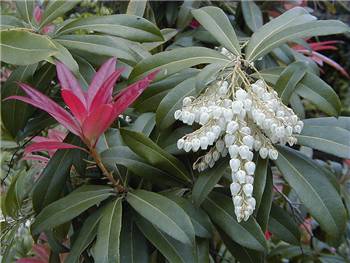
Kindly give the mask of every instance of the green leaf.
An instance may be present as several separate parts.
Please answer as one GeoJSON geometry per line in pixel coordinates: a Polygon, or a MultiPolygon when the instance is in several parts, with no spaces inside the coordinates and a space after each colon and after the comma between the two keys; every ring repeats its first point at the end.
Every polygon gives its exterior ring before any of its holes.
{"type": "Polygon", "coordinates": [[[130,127],[131,130],[145,134],[146,136],[150,136],[151,133],[155,126],[155,114],[151,112],[147,112],[149,113],[144,113],[140,115],[130,127]]]}
{"type": "Polygon", "coordinates": [[[82,227],[79,232],[77,237],[72,246],[70,252],[67,257],[65,261],[65,263],[74,263],[79,261],[79,257],[83,252],[95,238],[97,233],[97,228],[101,218],[102,214],[102,212],[101,214],[102,209],[99,209],[88,217],[84,222],[82,227]]]}
{"type": "MultiPolygon", "coordinates": [[[[9,133],[15,138],[20,130],[23,129],[30,116],[33,112],[33,108],[29,106],[25,103],[17,100],[10,100],[6,101],[3,101],[1,107],[1,117],[3,125],[4,125],[9,133]]],[[[25,82],[28,83],[32,78],[35,71],[37,67],[37,63],[32,65],[18,67],[12,72],[10,76],[2,87],[1,92],[1,96],[3,99],[10,96],[21,95],[25,94],[15,81],[25,82]]]]}
{"type": "Polygon", "coordinates": [[[216,79],[218,72],[219,72],[224,68],[225,64],[223,63],[213,63],[215,64],[210,64],[208,65],[200,71],[200,72],[196,77],[196,92],[199,93],[203,91],[207,86],[209,84],[216,79]]]}
{"type": "Polygon", "coordinates": [[[184,244],[172,238],[168,235],[159,230],[155,225],[151,223],[139,216],[136,216],[136,223],[139,229],[143,234],[160,252],[170,263],[192,263],[196,262],[194,256],[194,248],[188,244],[184,244]]]}
{"type": "Polygon", "coordinates": [[[0,31],[0,37],[1,41],[0,45],[2,50],[1,61],[11,64],[18,65],[27,65],[36,63],[46,59],[51,56],[58,52],[57,51],[56,47],[48,37],[41,35],[22,30],[14,29],[12,30],[4,30],[0,31]]]}
{"type": "MultiPolygon", "coordinates": [[[[261,198],[259,202],[259,207],[256,207],[255,210],[256,215],[256,219],[264,233],[267,229],[268,223],[273,197],[273,180],[271,168],[269,167],[267,170],[266,175],[266,179],[265,179],[263,192],[261,198]]],[[[254,182],[254,188],[258,186],[257,185],[256,180],[261,180],[257,178],[256,178],[254,182]]],[[[256,199],[258,197],[253,194],[253,195],[256,199]]],[[[257,168],[256,171],[258,171],[257,168]]]]}
{"type": "Polygon", "coordinates": [[[79,71],[79,67],[77,63],[68,50],[58,42],[56,40],[52,40],[58,51],[59,52],[55,54],[55,57],[63,63],[77,76],[80,74],[79,71]]]}
{"type": "Polygon", "coordinates": [[[337,117],[339,118],[331,117],[323,117],[319,118],[312,118],[303,120],[305,126],[334,126],[342,128],[347,130],[350,131],[350,117],[337,117]]]}
{"type": "Polygon", "coordinates": [[[312,73],[307,72],[301,81],[296,90],[297,94],[307,99],[313,103],[321,110],[329,115],[337,115],[340,111],[341,107],[341,103],[339,98],[335,91],[329,85],[316,75],[312,73]]]}
{"type": "Polygon", "coordinates": [[[87,186],[83,186],[77,189],[68,195],[52,203],[43,209],[37,216],[32,226],[32,231],[34,235],[39,234],[43,231],[54,227],[71,220],[89,208],[99,203],[107,198],[112,195],[112,188],[106,186],[91,185],[87,186]]]}
{"type": "Polygon", "coordinates": [[[13,16],[7,15],[0,15],[0,19],[1,23],[0,26],[0,30],[14,28],[23,28],[24,26],[23,21],[13,16]]]}
{"type": "Polygon", "coordinates": [[[230,252],[232,256],[241,263],[262,263],[264,262],[263,258],[263,254],[258,252],[254,250],[248,249],[245,247],[240,245],[234,241],[219,227],[217,227],[217,229],[222,240],[227,248],[230,252]]]}
{"type": "Polygon", "coordinates": [[[287,105],[298,84],[302,79],[306,73],[307,67],[306,69],[306,65],[302,62],[294,62],[286,67],[282,72],[277,81],[274,88],[277,92],[283,103],[287,105]]]}
{"type": "Polygon", "coordinates": [[[231,198],[220,193],[212,192],[202,205],[205,210],[208,214],[212,221],[224,231],[232,240],[245,247],[256,250],[261,251],[266,251],[267,247],[265,239],[264,234],[254,218],[251,217],[248,221],[244,222],[238,223],[234,214],[234,208],[233,203],[231,198]]]}
{"type": "Polygon", "coordinates": [[[146,8],[147,2],[147,0],[130,0],[128,5],[127,8],[126,14],[130,15],[134,15],[142,17],[144,14],[146,8]]]}
{"type": "Polygon", "coordinates": [[[254,176],[254,188],[253,195],[256,201],[256,209],[257,211],[259,207],[263,196],[266,184],[267,173],[268,163],[268,159],[263,159],[258,156],[256,162],[256,168],[254,176]]]}
{"type": "Polygon", "coordinates": [[[74,51],[78,51],[82,53],[82,55],[85,53],[103,55],[103,56],[116,57],[121,60],[127,62],[136,63],[136,59],[134,55],[127,45],[119,38],[110,36],[88,35],[67,35],[56,38],[56,41],[64,46],[68,49],[74,51]]]}
{"type": "Polygon", "coordinates": [[[298,226],[290,214],[285,211],[285,210],[273,203],[271,209],[271,211],[269,221],[269,231],[278,238],[282,240],[291,244],[298,245],[300,244],[300,239],[301,237],[300,232],[298,226]]]}
{"type": "Polygon", "coordinates": [[[247,46],[246,53],[246,57],[248,60],[253,61],[260,58],[271,51],[276,47],[288,41],[299,38],[305,38],[309,37],[343,33],[349,31],[349,27],[345,24],[339,21],[334,20],[314,21],[316,18],[307,13],[305,9],[298,7],[289,10],[280,16],[270,21],[253,34],[247,46]]]}
{"type": "Polygon", "coordinates": [[[149,254],[147,241],[138,228],[135,223],[131,213],[123,213],[122,226],[120,237],[120,261],[124,263],[149,263],[149,254]]]}
{"type": "Polygon", "coordinates": [[[160,185],[175,186],[180,186],[184,182],[177,177],[170,174],[147,163],[145,159],[143,159],[138,156],[126,146],[114,146],[102,152],[101,155],[103,163],[108,165],[114,168],[116,164],[124,166],[130,170],[131,172],[140,177],[150,181],[155,184],[160,185]]]}
{"type": "MultiPolygon", "coordinates": [[[[69,175],[73,160],[80,150],[74,149],[67,149],[65,150],[58,150],[54,155],[49,161],[45,167],[34,187],[32,197],[33,207],[36,213],[40,212],[43,208],[59,198],[62,192],[66,182],[66,180],[69,175]]],[[[71,134],[65,139],[65,142],[77,145],[78,138],[71,134]]]]}
{"type": "Polygon", "coordinates": [[[179,29],[183,29],[187,27],[189,25],[193,18],[191,11],[195,8],[197,8],[200,6],[201,2],[199,1],[188,0],[184,0],[179,9],[179,11],[177,15],[176,27],[179,29]]]}
{"type": "Polygon", "coordinates": [[[130,191],[127,196],[127,202],[142,216],[161,230],[166,233],[173,238],[181,242],[189,245],[194,244],[194,230],[190,219],[183,209],[174,202],[167,198],[159,194],[143,190],[138,190],[134,191],[130,191]]]}
{"type": "Polygon", "coordinates": [[[165,195],[178,204],[188,215],[189,216],[194,228],[195,234],[197,236],[203,238],[208,238],[212,237],[213,229],[212,225],[208,216],[201,208],[197,207],[196,207],[187,199],[171,194],[165,195]]]}
{"type": "Polygon", "coordinates": [[[183,164],[177,159],[173,156],[166,152],[150,139],[143,134],[132,131],[127,130],[123,129],[125,130],[121,130],[121,134],[124,141],[130,149],[156,167],[161,169],[185,181],[189,182],[190,180],[188,172],[183,164]]]}
{"type": "Polygon", "coordinates": [[[228,166],[227,161],[228,160],[223,160],[219,162],[212,168],[200,173],[193,187],[192,193],[192,197],[196,206],[200,206],[202,202],[206,199],[208,195],[219,181],[224,174],[228,166]]]}
{"type": "Polygon", "coordinates": [[[16,186],[18,178],[23,174],[27,173],[26,172],[25,170],[21,170],[14,175],[12,176],[10,185],[9,186],[6,192],[4,199],[3,198],[1,207],[5,215],[10,216],[15,219],[17,216],[20,206],[18,198],[16,194],[16,186]]]}
{"type": "Polygon", "coordinates": [[[117,199],[112,201],[105,207],[103,212],[102,217],[99,223],[97,233],[97,240],[94,248],[95,250],[94,257],[95,261],[103,263],[105,262],[110,263],[121,262],[120,259],[119,246],[120,248],[120,235],[122,224],[122,198],[117,199]]]}
{"type": "Polygon", "coordinates": [[[141,78],[158,69],[162,70],[157,74],[156,80],[164,79],[164,78],[180,71],[186,68],[201,64],[217,63],[221,62],[223,63],[227,63],[231,62],[227,58],[216,51],[208,48],[198,47],[189,47],[185,48],[174,49],[170,51],[165,51],[154,55],[143,60],[136,65],[130,76],[130,82],[134,81],[141,78]]]}
{"type": "Polygon", "coordinates": [[[260,9],[254,2],[255,1],[241,1],[241,6],[244,19],[248,27],[254,32],[258,30],[263,24],[263,20],[262,13],[260,9]]]}
{"type": "Polygon", "coordinates": [[[342,158],[350,159],[350,131],[340,127],[336,125],[328,126],[324,126],[310,125],[306,123],[300,135],[295,135],[298,140],[298,144],[310,147],[324,152],[329,153],[342,158]]]}
{"type": "Polygon", "coordinates": [[[40,28],[41,28],[54,20],[58,17],[62,16],[63,15],[75,7],[80,1],[72,1],[54,0],[50,0],[48,4],[44,10],[42,19],[40,23],[40,28]]]}
{"type": "Polygon", "coordinates": [[[175,36],[178,32],[178,30],[177,29],[169,28],[165,28],[160,30],[162,35],[164,39],[163,41],[151,42],[142,43],[142,47],[143,47],[149,51],[150,51],[159,46],[165,43],[175,36]]]}
{"type": "Polygon", "coordinates": [[[182,82],[175,87],[163,98],[158,107],[156,113],[156,122],[159,129],[163,130],[171,126],[175,121],[174,114],[176,110],[181,109],[182,105],[183,98],[190,96],[194,96],[197,94],[196,89],[196,80],[194,76],[182,82]]]}
{"type": "Polygon", "coordinates": [[[195,19],[199,21],[203,27],[211,33],[216,40],[231,52],[238,57],[241,54],[238,40],[234,30],[227,16],[221,9],[217,7],[208,6],[199,9],[193,10],[192,13],[195,19]]]}
{"type": "MultiPolygon", "coordinates": [[[[20,1],[15,1],[16,6],[16,10],[26,23],[27,23],[32,26],[33,14],[35,3],[35,1],[27,0],[22,0],[20,1]]],[[[1,19],[1,23],[2,25],[2,21],[1,19]]]]}
{"type": "Polygon", "coordinates": [[[313,161],[297,151],[289,149],[285,147],[278,147],[279,155],[278,159],[275,162],[277,166],[290,186],[295,190],[300,200],[306,207],[310,213],[317,221],[320,225],[322,229],[328,233],[330,237],[337,239],[342,235],[346,222],[346,212],[338,192],[327,177],[327,174],[313,161]]]}
{"type": "Polygon", "coordinates": [[[83,18],[78,18],[72,21],[64,26],[58,30],[57,34],[61,35],[70,33],[74,32],[78,30],[85,30],[98,32],[121,37],[134,41],[139,42],[149,42],[162,41],[163,39],[162,35],[160,31],[154,24],[143,18],[134,15],[118,14],[119,15],[99,16],[94,16],[83,18]]]}

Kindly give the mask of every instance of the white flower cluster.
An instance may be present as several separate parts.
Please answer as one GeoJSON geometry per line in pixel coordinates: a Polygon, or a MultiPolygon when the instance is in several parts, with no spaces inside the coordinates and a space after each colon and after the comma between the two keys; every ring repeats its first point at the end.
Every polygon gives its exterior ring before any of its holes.
{"type": "Polygon", "coordinates": [[[257,151],[262,158],[277,159],[278,153],[273,144],[277,143],[282,144],[288,143],[292,145],[297,142],[292,133],[300,133],[304,125],[289,107],[283,104],[276,92],[266,85],[262,79],[243,88],[237,87],[225,80],[217,80],[207,88],[205,92],[196,98],[192,97],[184,97],[182,109],[175,112],[174,117],[186,124],[191,125],[195,123],[199,124],[200,128],[178,140],[177,147],[187,152],[192,151],[209,150],[194,163],[193,168],[201,172],[209,167],[213,167],[218,159],[229,154],[232,173],[232,183],[230,187],[235,208],[235,212],[238,221],[247,220],[254,211],[256,200],[252,197],[255,167],[253,160],[253,151],[257,151]]]}

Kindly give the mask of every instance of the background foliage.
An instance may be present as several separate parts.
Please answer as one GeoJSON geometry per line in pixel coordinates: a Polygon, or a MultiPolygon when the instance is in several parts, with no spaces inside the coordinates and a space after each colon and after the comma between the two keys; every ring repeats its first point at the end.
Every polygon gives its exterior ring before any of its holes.
{"type": "MultiPolygon", "coordinates": [[[[162,69],[156,79],[127,112],[99,140],[98,149],[103,161],[129,191],[120,195],[114,192],[86,154],[76,150],[58,150],[45,166],[21,159],[24,147],[37,135],[44,135],[57,124],[50,116],[19,101],[6,101],[1,104],[2,136],[2,185],[1,206],[3,217],[1,222],[2,262],[29,262],[34,259],[44,262],[262,262],[349,262],[350,225],[348,220],[350,209],[349,180],[350,139],[348,71],[349,28],[339,21],[313,21],[307,10],[320,19],[340,19],[349,24],[349,5],[345,2],[295,1],[155,1],[133,1],[41,1],[42,17],[35,17],[35,1],[2,1],[1,38],[2,98],[22,93],[15,81],[29,82],[61,104],[54,65],[55,59],[61,60],[73,71],[83,87],[87,87],[97,67],[107,58],[113,56],[118,58],[118,67],[126,67],[121,80],[115,87],[116,92],[155,69],[162,69]],[[235,54],[243,53],[246,59],[254,61],[261,74],[304,121],[305,127],[298,139],[299,145],[293,148],[279,147],[279,158],[274,162],[257,159],[254,189],[257,207],[253,218],[244,223],[237,223],[229,190],[230,176],[226,159],[200,175],[190,168],[196,156],[178,151],[175,140],[192,130],[174,121],[173,113],[181,107],[183,97],[200,93],[211,80],[221,63],[229,60],[214,49],[222,45],[235,54]],[[315,49],[324,41],[334,41],[324,49],[315,49]],[[279,18],[263,27],[266,23],[283,13],[279,18]],[[291,8],[301,4],[305,9],[291,8]],[[319,52],[327,58],[321,57],[312,52],[319,52]]],[[[70,134],[64,141],[79,144],[79,140],[70,134]]]]}

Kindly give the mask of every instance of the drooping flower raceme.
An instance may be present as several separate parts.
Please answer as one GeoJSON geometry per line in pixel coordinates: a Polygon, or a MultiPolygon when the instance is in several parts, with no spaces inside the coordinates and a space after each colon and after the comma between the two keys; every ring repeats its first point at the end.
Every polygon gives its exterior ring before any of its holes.
{"type": "MultiPolygon", "coordinates": [[[[114,85],[122,73],[122,69],[116,70],[116,58],[111,58],[104,63],[95,75],[87,91],[83,90],[74,76],[64,64],[57,62],[57,74],[60,84],[62,97],[70,112],[67,111],[50,98],[28,85],[23,83],[18,83],[27,95],[27,97],[21,96],[12,96],[5,99],[16,99],[25,102],[45,111],[71,132],[81,138],[82,140],[90,149],[95,147],[98,139],[101,135],[128,106],[135,101],[138,96],[146,89],[155,76],[157,72],[151,73],[143,79],[127,87],[114,97],[112,95],[114,85]]],[[[63,144],[55,143],[55,149],[68,148],[67,144],[63,144]]]]}
{"type": "Polygon", "coordinates": [[[220,71],[215,81],[211,83],[204,92],[197,97],[184,97],[182,110],[177,110],[174,114],[175,119],[179,120],[186,124],[191,125],[195,123],[199,124],[200,128],[193,132],[184,136],[177,141],[177,147],[187,152],[192,151],[206,150],[207,152],[203,155],[193,164],[193,168],[200,172],[208,168],[213,167],[218,159],[229,154],[232,173],[232,182],[230,186],[236,215],[238,221],[247,220],[254,211],[256,202],[252,195],[253,191],[254,174],[256,165],[253,161],[253,152],[257,151],[262,159],[269,158],[275,161],[279,155],[273,144],[277,143],[293,145],[297,141],[293,134],[302,132],[303,124],[289,107],[283,104],[275,91],[265,83],[263,79],[254,80],[250,78],[242,68],[243,63],[240,58],[235,59],[226,49],[221,52],[233,60],[234,66],[225,68],[220,71]]]}

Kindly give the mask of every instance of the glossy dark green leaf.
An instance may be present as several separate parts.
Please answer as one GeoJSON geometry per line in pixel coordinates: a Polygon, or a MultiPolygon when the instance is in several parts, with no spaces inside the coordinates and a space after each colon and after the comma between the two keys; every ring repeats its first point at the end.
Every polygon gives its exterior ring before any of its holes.
{"type": "Polygon", "coordinates": [[[92,206],[96,205],[107,198],[112,195],[112,188],[107,186],[90,185],[88,186],[83,186],[77,189],[68,195],[54,202],[47,206],[37,215],[33,224],[32,225],[32,231],[34,235],[39,234],[43,231],[54,227],[71,220],[92,206]]]}
{"type": "Polygon", "coordinates": [[[324,152],[329,153],[342,158],[350,159],[350,131],[340,127],[336,125],[328,126],[324,126],[310,125],[306,123],[300,135],[296,135],[298,140],[298,144],[310,147],[324,152]]]}
{"type": "Polygon", "coordinates": [[[199,93],[204,90],[207,86],[211,82],[215,80],[218,72],[224,68],[225,64],[223,63],[214,63],[208,65],[200,71],[196,77],[196,92],[199,93]]]}
{"type": "Polygon", "coordinates": [[[282,240],[291,244],[298,245],[299,245],[300,241],[300,236],[301,238],[300,232],[295,220],[292,215],[288,213],[283,209],[277,205],[276,204],[272,204],[270,216],[269,221],[269,226],[268,228],[271,233],[278,238],[282,240]]]}
{"type": "Polygon", "coordinates": [[[100,221],[98,226],[97,235],[97,240],[94,248],[95,248],[94,258],[96,262],[107,263],[113,263],[120,262],[120,254],[119,250],[120,246],[120,234],[122,226],[122,197],[112,201],[105,207],[100,221]]]}
{"type": "Polygon", "coordinates": [[[194,96],[197,94],[196,87],[196,80],[194,76],[182,82],[175,87],[170,91],[167,94],[162,100],[159,105],[156,112],[156,119],[157,125],[162,131],[172,125],[175,121],[174,114],[176,110],[181,109],[182,105],[183,98],[190,96],[194,96]]]}
{"type": "Polygon", "coordinates": [[[134,209],[139,214],[171,237],[185,244],[194,244],[194,235],[195,237],[193,226],[190,219],[183,209],[173,201],[161,195],[151,192],[143,190],[138,190],[134,191],[130,191],[127,196],[127,201],[134,209]]]}
{"type": "Polygon", "coordinates": [[[281,74],[278,79],[276,83],[274,88],[277,92],[279,96],[284,104],[288,104],[292,95],[294,92],[298,84],[304,76],[306,72],[306,65],[302,62],[294,62],[286,67],[281,74]]]}
{"type": "Polygon", "coordinates": [[[163,39],[162,35],[160,31],[154,24],[143,18],[133,15],[120,14],[116,15],[100,16],[95,16],[80,18],[75,19],[58,30],[57,34],[59,35],[66,34],[74,32],[78,30],[85,30],[98,32],[117,36],[128,39],[133,41],[142,42],[147,42],[162,41],[163,39]]]}
{"type": "Polygon", "coordinates": [[[116,164],[124,166],[130,170],[131,172],[140,177],[150,181],[155,184],[171,186],[178,185],[182,185],[182,180],[177,177],[170,174],[152,165],[148,164],[146,160],[138,156],[131,150],[125,146],[115,146],[110,148],[109,148],[101,153],[103,163],[109,165],[113,169],[116,164]]]}
{"type": "Polygon", "coordinates": [[[35,8],[35,2],[30,0],[22,0],[20,1],[15,1],[16,6],[16,10],[23,20],[30,25],[32,25],[34,6],[35,8]]]}
{"type": "Polygon", "coordinates": [[[139,229],[143,234],[160,252],[170,263],[192,263],[196,262],[194,254],[195,254],[194,247],[187,244],[184,244],[172,238],[168,235],[164,233],[160,230],[153,224],[149,222],[143,218],[137,215],[136,219],[136,223],[139,229]]]}
{"type": "Polygon", "coordinates": [[[72,245],[71,250],[67,257],[65,261],[65,263],[74,263],[79,261],[79,258],[82,253],[95,238],[97,233],[97,228],[101,218],[102,214],[102,209],[99,209],[88,217],[84,222],[82,227],[80,230],[76,239],[72,245]]]}
{"type": "Polygon", "coordinates": [[[248,27],[254,32],[258,30],[263,24],[263,18],[262,13],[260,9],[257,4],[253,1],[242,1],[241,4],[242,11],[244,19],[248,27]]]}
{"type": "Polygon", "coordinates": [[[63,63],[77,76],[79,76],[79,67],[77,63],[70,53],[66,48],[56,41],[54,40],[52,40],[58,51],[55,55],[55,57],[63,63]]]}
{"type": "Polygon", "coordinates": [[[23,21],[14,16],[6,15],[0,15],[1,24],[0,27],[1,30],[6,29],[20,27],[18,28],[24,27],[23,21]]]}
{"type": "Polygon", "coordinates": [[[241,53],[239,43],[237,37],[233,28],[228,18],[224,12],[220,8],[211,6],[207,6],[200,9],[196,9],[192,11],[194,18],[199,21],[204,28],[210,32],[217,41],[235,55],[239,56],[241,53]]]}
{"type": "Polygon", "coordinates": [[[44,10],[41,22],[40,23],[40,28],[41,28],[54,20],[58,17],[62,16],[63,15],[75,7],[80,1],[72,1],[54,0],[50,0],[48,4],[44,10]]]}
{"type": "Polygon", "coordinates": [[[205,200],[202,205],[204,209],[207,213],[215,225],[219,226],[232,240],[245,247],[256,250],[261,251],[266,251],[267,245],[265,239],[264,234],[254,218],[250,218],[248,221],[239,223],[237,222],[236,217],[234,213],[234,207],[233,202],[231,198],[225,195],[220,193],[212,192],[205,200]]]}
{"type": "Polygon", "coordinates": [[[138,228],[135,223],[131,213],[123,213],[122,228],[120,236],[120,261],[124,263],[149,263],[149,254],[147,241],[138,228]]]}
{"type": "Polygon", "coordinates": [[[46,36],[41,35],[32,33],[28,31],[17,29],[13,29],[9,30],[4,30],[0,31],[0,35],[1,41],[0,45],[2,50],[1,61],[11,64],[16,65],[28,65],[36,63],[46,59],[55,54],[57,50],[55,46],[50,39],[46,36]]]}
{"type": "MultiPolygon", "coordinates": [[[[33,108],[29,106],[25,103],[17,100],[11,100],[7,101],[3,101],[1,107],[1,117],[3,125],[4,125],[9,133],[15,138],[17,134],[25,125],[28,119],[33,111],[33,108]]],[[[34,73],[37,67],[37,64],[32,64],[34,65],[22,66],[15,69],[2,87],[1,92],[1,96],[3,99],[10,96],[15,95],[23,95],[24,93],[15,81],[28,82],[31,80],[34,73]]]]}
{"type": "Polygon", "coordinates": [[[65,35],[54,39],[59,43],[64,46],[69,50],[82,52],[82,54],[87,53],[91,54],[95,54],[112,57],[116,57],[121,60],[132,64],[136,63],[135,54],[130,50],[128,45],[125,45],[125,42],[119,38],[110,36],[88,35],[65,35]]]}
{"type": "Polygon", "coordinates": [[[262,263],[264,262],[263,258],[263,254],[254,250],[252,250],[240,245],[234,241],[218,226],[217,229],[222,240],[227,248],[235,259],[242,263],[262,263]]]}
{"type": "Polygon", "coordinates": [[[4,215],[11,216],[9,217],[15,218],[17,217],[20,206],[18,198],[16,192],[16,186],[18,178],[22,175],[26,173],[26,172],[27,171],[24,170],[20,171],[16,174],[12,176],[11,182],[2,201],[2,203],[1,207],[3,211],[4,215]]]}
{"type": "Polygon", "coordinates": [[[148,136],[150,135],[155,126],[155,114],[151,112],[147,112],[149,113],[144,113],[140,115],[130,127],[131,130],[138,132],[140,132],[148,136]]]}
{"type": "Polygon", "coordinates": [[[312,73],[307,72],[304,77],[299,84],[296,90],[296,93],[303,97],[307,99],[317,106],[317,108],[328,114],[332,116],[337,115],[340,111],[341,107],[341,103],[339,98],[337,94],[333,89],[333,88],[316,75],[312,73]]]}
{"type": "MultiPolygon", "coordinates": [[[[74,149],[69,149],[65,150],[58,150],[54,155],[49,161],[45,167],[34,187],[32,199],[33,205],[34,210],[38,213],[46,206],[59,198],[62,192],[66,182],[66,180],[70,173],[70,171],[74,157],[80,150],[74,149]]],[[[65,142],[77,144],[78,140],[75,136],[70,134],[65,140],[65,142]]]]}
{"type": "Polygon", "coordinates": [[[156,167],[165,171],[181,179],[186,181],[190,181],[190,178],[188,172],[185,167],[178,159],[166,152],[162,149],[150,139],[141,133],[130,131],[125,129],[121,130],[121,134],[124,141],[130,149],[143,158],[148,162],[156,167]]]}
{"type": "Polygon", "coordinates": [[[317,19],[306,12],[305,8],[296,7],[289,10],[266,24],[253,34],[246,48],[246,59],[253,61],[260,58],[268,53],[276,47],[290,40],[315,36],[344,33],[349,30],[349,27],[343,23],[335,20],[315,21],[317,19]]]}
{"type": "Polygon", "coordinates": [[[339,127],[347,130],[350,131],[350,117],[343,117],[341,116],[337,118],[333,117],[329,117],[313,118],[303,120],[304,124],[308,126],[329,126],[327,127],[334,126],[339,127]]]}
{"type": "Polygon", "coordinates": [[[136,79],[139,79],[156,70],[161,68],[161,70],[157,75],[156,80],[164,79],[164,78],[180,71],[187,68],[200,64],[218,63],[223,62],[221,63],[229,62],[228,58],[222,55],[218,52],[214,50],[202,47],[188,47],[186,48],[181,48],[162,52],[145,59],[136,65],[130,76],[130,80],[133,81],[136,79]]]}
{"type": "MultiPolygon", "coordinates": [[[[273,178],[271,168],[268,168],[266,174],[266,178],[265,180],[263,192],[259,203],[259,206],[255,208],[256,218],[256,219],[260,226],[263,232],[265,232],[268,228],[268,224],[270,213],[273,197],[273,178]]],[[[254,187],[256,187],[256,180],[254,183],[254,187]]],[[[258,197],[253,194],[253,195],[256,199],[258,197]]]]}
{"type": "Polygon", "coordinates": [[[203,172],[199,174],[192,191],[192,196],[194,203],[198,206],[200,206],[202,202],[206,199],[208,195],[219,181],[224,174],[228,166],[227,160],[223,160],[219,162],[214,166],[214,167],[203,172]]]}
{"type": "Polygon", "coordinates": [[[211,240],[202,238],[196,238],[197,254],[197,262],[204,263],[208,263],[210,262],[209,241],[211,240]]]}
{"type": "Polygon", "coordinates": [[[199,7],[201,3],[200,1],[186,0],[185,0],[180,7],[177,17],[176,26],[177,28],[182,29],[188,26],[193,18],[191,12],[194,8],[198,8],[199,7]]]}
{"type": "Polygon", "coordinates": [[[186,212],[190,219],[193,225],[196,237],[197,236],[203,238],[209,238],[211,237],[213,232],[213,228],[209,218],[207,214],[200,208],[199,207],[195,207],[190,201],[190,200],[174,195],[165,195],[169,198],[175,202],[186,212]]]}
{"type": "Polygon", "coordinates": [[[303,204],[320,225],[322,229],[328,233],[333,239],[337,239],[343,232],[346,222],[346,212],[338,192],[327,177],[327,174],[313,161],[297,151],[283,147],[278,147],[279,155],[278,159],[275,162],[277,166],[282,173],[285,179],[296,192],[299,198],[303,204]]]}
{"type": "Polygon", "coordinates": [[[134,15],[142,17],[144,14],[146,8],[147,2],[147,0],[141,0],[143,1],[137,0],[130,0],[128,5],[127,7],[126,14],[130,15],[134,15]]]}
{"type": "Polygon", "coordinates": [[[142,43],[142,46],[149,51],[150,51],[160,46],[168,41],[174,37],[178,32],[178,30],[177,29],[169,28],[165,28],[160,30],[162,35],[164,39],[163,41],[152,42],[148,42],[142,43]]]}
{"type": "Polygon", "coordinates": [[[266,184],[267,173],[268,169],[268,159],[263,159],[258,156],[256,162],[256,167],[254,177],[254,188],[253,195],[256,201],[256,209],[258,210],[259,207],[263,196],[266,184]]]}

